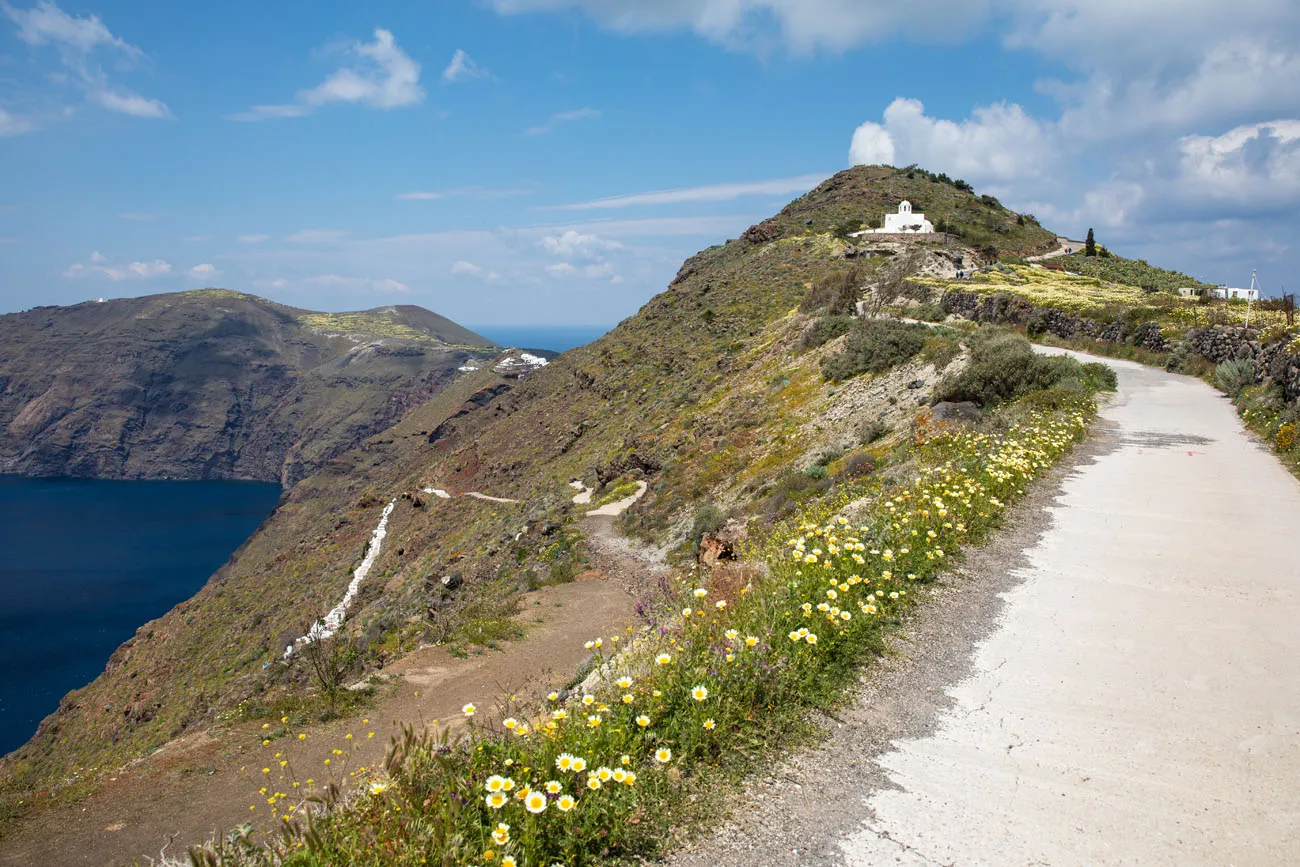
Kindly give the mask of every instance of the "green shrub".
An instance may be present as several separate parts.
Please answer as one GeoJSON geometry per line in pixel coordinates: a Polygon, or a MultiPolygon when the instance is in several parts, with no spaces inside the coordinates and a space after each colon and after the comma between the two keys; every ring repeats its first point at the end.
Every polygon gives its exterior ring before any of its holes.
{"type": "Polygon", "coordinates": [[[890,428],[884,422],[879,419],[873,419],[865,422],[860,426],[858,433],[859,444],[868,445],[877,441],[890,433],[890,428]]]}
{"type": "Polygon", "coordinates": [[[698,546],[704,536],[720,529],[725,524],[725,516],[722,511],[712,504],[707,504],[695,510],[690,536],[691,546],[698,546]]]}
{"type": "Polygon", "coordinates": [[[1118,376],[1112,367],[1100,362],[1088,362],[1081,365],[1085,380],[1092,391],[1115,391],[1118,387],[1118,376]]]}
{"type": "Polygon", "coordinates": [[[932,302],[926,302],[912,309],[911,314],[911,318],[927,322],[942,322],[946,319],[947,314],[939,304],[932,302]]]}
{"type": "Polygon", "coordinates": [[[943,371],[961,353],[961,345],[959,339],[950,335],[936,335],[926,339],[921,352],[922,359],[934,365],[937,371],[943,371]]]}
{"type": "Polygon", "coordinates": [[[840,314],[834,314],[819,318],[807,327],[801,336],[799,343],[799,351],[806,351],[823,345],[832,340],[849,332],[853,323],[852,317],[840,314]]]}
{"type": "Polygon", "coordinates": [[[930,331],[924,326],[903,323],[893,320],[861,319],[857,322],[849,333],[843,350],[822,360],[822,374],[826,380],[844,380],[866,372],[881,373],[909,360],[921,352],[930,331]]]}
{"type": "Polygon", "coordinates": [[[1216,367],[1214,373],[1215,385],[1231,397],[1236,398],[1248,387],[1254,384],[1255,380],[1253,360],[1245,359],[1235,359],[1220,363],[1216,367]]]}
{"type": "Polygon", "coordinates": [[[970,362],[962,373],[941,383],[936,392],[936,399],[942,401],[972,401],[982,406],[990,406],[1030,392],[1063,384],[1064,380],[1073,378],[1080,392],[1088,390],[1087,376],[1078,362],[1066,356],[1044,356],[1036,354],[1027,339],[1013,332],[997,331],[980,335],[972,344],[970,362]]]}
{"type": "Polygon", "coordinates": [[[827,311],[832,314],[848,314],[853,312],[860,295],[864,278],[861,267],[855,266],[846,270],[834,271],[817,279],[800,304],[800,311],[805,312],[827,311]]]}
{"type": "Polygon", "coordinates": [[[815,481],[826,479],[829,473],[826,466],[821,464],[816,464],[805,469],[805,475],[809,478],[815,481]]]}

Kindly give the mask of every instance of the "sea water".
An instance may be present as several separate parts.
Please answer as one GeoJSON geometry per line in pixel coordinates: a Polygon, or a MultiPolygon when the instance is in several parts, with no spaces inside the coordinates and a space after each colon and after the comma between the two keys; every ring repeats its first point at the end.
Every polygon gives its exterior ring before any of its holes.
{"type": "Polygon", "coordinates": [[[194,594],[274,509],[281,492],[278,485],[237,482],[120,481],[26,478],[0,475],[0,753],[9,752],[30,738],[42,718],[56,709],[63,694],[87,684],[101,673],[112,652],[141,626],[194,594]]]}

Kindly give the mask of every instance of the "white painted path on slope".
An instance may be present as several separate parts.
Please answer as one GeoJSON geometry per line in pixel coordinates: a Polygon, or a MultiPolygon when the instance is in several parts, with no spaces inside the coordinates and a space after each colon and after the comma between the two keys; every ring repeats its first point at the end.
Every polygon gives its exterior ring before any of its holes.
{"type": "Polygon", "coordinates": [[[847,832],[839,844],[848,864],[1063,865],[1300,865],[1300,484],[1245,432],[1227,400],[1199,381],[1121,361],[1107,360],[1120,374],[1120,395],[1102,413],[1118,445],[1066,480],[1046,532],[1031,549],[996,629],[974,650],[974,674],[950,691],[956,705],[941,714],[931,736],[901,740],[877,760],[896,787],[867,795],[862,828],[847,832]]]}

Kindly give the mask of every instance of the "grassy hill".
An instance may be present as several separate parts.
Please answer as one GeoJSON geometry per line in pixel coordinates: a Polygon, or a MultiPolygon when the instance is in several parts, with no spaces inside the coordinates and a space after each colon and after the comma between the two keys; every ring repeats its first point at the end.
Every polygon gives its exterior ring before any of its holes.
{"type": "Polygon", "coordinates": [[[316,313],[229,290],[208,289],[63,307],[44,307],[0,317],[0,467],[11,473],[112,478],[239,478],[294,483],[333,457],[388,426],[449,383],[465,360],[494,355],[494,343],[418,306],[388,307],[353,313],[316,313]]]}
{"type": "MultiPolygon", "coordinates": [[[[864,289],[888,265],[881,260],[849,262],[837,233],[850,222],[867,223],[906,196],[932,220],[947,220],[969,243],[1023,255],[1051,246],[1053,234],[996,204],[917,171],[860,166],[835,176],[738,240],[707,249],[688,260],[666,290],[604,337],[521,379],[505,379],[487,367],[461,378],[384,430],[295,485],[276,513],[197,595],[143,628],[117,652],[97,681],[68,695],[32,741],[4,761],[12,785],[21,788],[85,779],[145,753],[171,738],[305,687],[306,671],[279,663],[284,647],[340,599],[383,508],[393,502],[386,543],[347,621],[373,664],[455,628],[456,608],[438,610],[437,578],[455,570],[469,585],[502,594],[546,580],[563,580],[582,565],[582,540],[574,527],[568,480],[581,477],[602,494],[630,475],[648,481],[649,493],[623,521],[624,530],[674,546],[688,537],[697,518],[739,504],[782,503],[826,488],[808,484],[837,471],[851,457],[889,446],[861,446],[860,429],[868,423],[904,430],[917,401],[934,387],[939,362],[923,355],[894,372],[835,384],[822,381],[821,359],[843,341],[807,350],[801,340],[812,319],[797,309],[814,285],[848,275],[864,289]],[[512,498],[517,505],[423,496],[428,487],[512,498]],[[562,544],[537,535],[546,524],[559,525],[562,544]]],[[[380,325],[269,310],[265,313],[332,335],[380,325]]],[[[391,328],[396,314],[370,312],[391,328]]]]}

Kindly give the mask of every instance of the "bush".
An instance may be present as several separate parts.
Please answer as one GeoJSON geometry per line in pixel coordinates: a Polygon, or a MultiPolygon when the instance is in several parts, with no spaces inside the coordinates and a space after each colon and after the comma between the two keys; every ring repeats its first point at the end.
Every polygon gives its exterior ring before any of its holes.
{"type": "Polygon", "coordinates": [[[879,419],[874,419],[865,422],[860,426],[858,434],[859,443],[863,445],[869,445],[877,441],[890,433],[890,429],[884,422],[879,419]]]}
{"type": "Polygon", "coordinates": [[[1215,385],[1231,397],[1236,398],[1248,387],[1254,384],[1255,380],[1253,360],[1235,359],[1220,363],[1216,367],[1214,373],[1215,385]]]}
{"type": "Polygon", "coordinates": [[[1086,382],[1092,391],[1115,391],[1118,386],[1118,376],[1112,367],[1100,362],[1089,362],[1081,365],[1084,376],[1086,382]]]}
{"type": "Polygon", "coordinates": [[[725,516],[722,511],[712,504],[706,504],[695,511],[690,537],[692,546],[698,546],[704,536],[720,529],[725,524],[725,516]]]}
{"type": "Polygon", "coordinates": [[[924,360],[934,365],[937,371],[942,371],[961,353],[961,343],[956,337],[947,335],[935,335],[926,340],[923,346],[921,355],[924,360]]]}
{"type": "Polygon", "coordinates": [[[936,392],[936,401],[972,401],[982,406],[989,406],[1038,390],[1064,384],[1065,380],[1073,378],[1080,393],[1089,390],[1086,373],[1078,362],[1066,356],[1043,356],[1035,353],[1027,339],[1011,332],[994,332],[982,335],[973,342],[970,362],[962,373],[941,383],[936,392]]]}
{"type": "Polygon", "coordinates": [[[809,325],[802,334],[799,343],[799,351],[805,351],[819,347],[836,338],[849,332],[854,321],[850,316],[839,314],[834,314],[819,318],[809,325]]]}
{"type": "Polygon", "coordinates": [[[932,302],[927,302],[918,306],[911,311],[913,318],[921,321],[930,322],[942,322],[946,319],[947,315],[943,309],[939,304],[932,302]]]}
{"type": "Polygon", "coordinates": [[[902,323],[892,320],[864,320],[857,322],[849,333],[843,350],[822,360],[822,374],[826,380],[844,380],[865,372],[882,373],[916,356],[923,348],[930,330],[924,326],[902,323]]]}
{"type": "Polygon", "coordinates": [[[817,481],[823,480],[827,478],[829,473],[826,466],[821,464],[816,464],[805,469],[805,475],[810,479],[817,481]]]}
{"type": "Polygon", "coordinates": [[[861,269],[856,266],[847,270],[833,272],[817,279],[800,304],[800,311],[805,312],[827,311],[832,314],[848,314],[853,313],[861,291],[863,277],[861,269]]]}
{"type": "Polygon", "coordinates": [[[859,478],[870,474],[875,471],[876,467],[875,459],[871,454],[864,452],[854,454],[847,458],[837,475],[837,479],[848,479],[859,478]]]}

